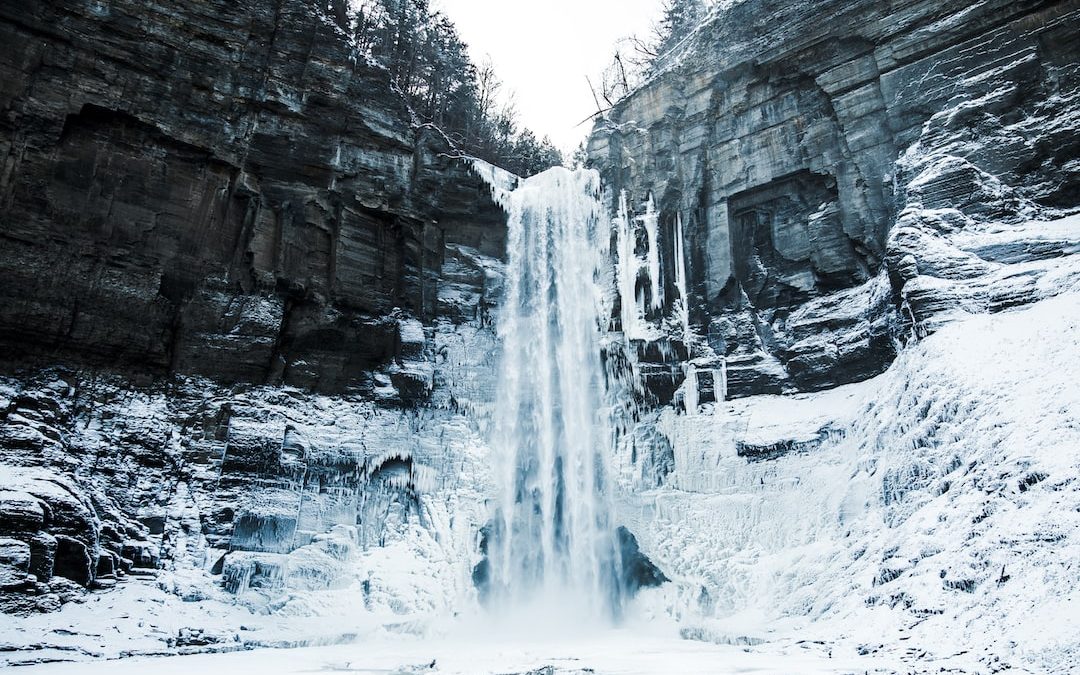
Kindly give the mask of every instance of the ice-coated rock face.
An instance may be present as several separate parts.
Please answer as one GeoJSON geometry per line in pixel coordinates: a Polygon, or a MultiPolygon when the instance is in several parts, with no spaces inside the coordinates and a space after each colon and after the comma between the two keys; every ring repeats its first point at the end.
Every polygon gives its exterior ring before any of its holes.
{"type": "MultiPolygon", "coordinates": [[[[685,264],[691,322],[702,342],[688,358],[726,356],[728,393],[733,396],[826,388],[877,374],[891,361],[911,322],[924,329],[949,310],[981,311],[1023,302],[1035,273],[1003,272],[1001,266],[1074,253],[1075,235],[1052,237],[1017,232],[1013,242],[1006,224],[1055,217],[1080,203],[1077,163],[1080,120],[1078,97],[1077,7],[1072,2],[780,2],[750,0],[729,4],[662,61],[659,74],[608,112],[590,136],[589,156],[611,190],[611,214],[622,219],[620,202],[642,221],[637,246],[650,249],[655,238],[644,221],[658,219],[661,281],[642,274],[637,288],[659,288],[664,310],[651,317],[677,316],[676,266],[685,264]],[[998,243],[974,244],[982,224],[1000,233],[998,243]],[[982,278],[980,291],[956,280],[982,278]]],[[[680,367],[649,366],[680,378],[680,367]]]]}
{"type": "Polygon", "coordinates": [[[447,339],[441,363],[431,364],[440,397],[460,403],[402,410],[357,396],[329,397],[284,387],[226,388],[205,380],[179,378],[161,387],[135,388],[121,378],[71,371],[50,371],[0,381],[0,532],[0,604],[5,612],[48,611],[82,595],[79,587],[106,589],[125,579],[148,577],[187,600],[224,602],[229,592],[252,609],[294,616],[424,616],[444,613],[472,592],[469,574],[478,559],[477,534],[488,516],[483,500],[490,478],[485,446],[475,421],[461,412],[487,406],[487,389],[452,384],[459,369],[483,373],[495,364],[468,362],[462,352],[492,353],[492,338],[487,333],[447,339]]]}
{"type": "MultiPolygon", "coordinates": [[[[1041,673],[1073,670],[1078,648],[1075,603],[1080,600],[1080,583],[1069,570],[1080,561],[1076,479],[1080,402],[1075,354],[1080,305],[1077,286],[1018,310],[957,319],[903,352],[886,373],[870,380],[815,393],[758,396],[703,405],[695,416],[665,409],[654,425],[668,441],[672,467],[660,490],[645,483],[625,491],[619,514],[633,528],[646,555],[673,580],[666,602],[682,619],[684,636],[729,644],[750,644],[780,639],[841,641],[863,654],[900,656],[908,664],[896,672],[948,666],[964,672],[986,672],[1007,665],[1041,673]]],[[[649,452],[649,444],[638,442],[638,455],[649,452]]]]}
{"type": "Polygon", "coordinates": [[[54,610],[86,593],[144,577],[190,601],[232,602],[289,616],[343,613],[416,617],[444,611],[470,592],[488,473],[481,461],[480,426],[490,402],[496,349],[488,315],[501,288],[506,216],[483,171],[458,158],[436,128],[417,126],[383,70],[364,61],[313,1],[0,3],[0,158],[0,369],[0,610],[20,614],[54,610]]]}
{"type": "Polygon", "coordinates": [[[1074,667],[1077,586],[1053,560],[1075,560],[1076,389],[1070,380],[1080,274],[1080,54],[1075,39],[1080,10],[1075,2],[985,3],[776,2],[747,0],[725,5],[668,57],[656,76],[604,115],[589,140],[590,160],[606,181],[615,249],[612,286],[619,297],[611,320],[626,336],[624,357],[638,384],[633,414],[619,432],[614,462],[620,481],[618,519],[636,534],[644,554],[672,581],[657,597],[689,638],[743,646],[784,638],[848,642],[861,654],[897,654],[919,669],[938,659],[975,672],[1022,664],[1036,672],[1074,667]]]}
{"type": "MultiPolygon", "coordinates": [[[[206,376],[222,382],[280,383],[331,392],[381,387],[370,375],[416,345],[392,310],[429,323],[437,317],[471,320],[485,304],[485,276],[476,254],[499,257],[505,244],[504,215],[466,163],[451,158],[450,146],[434,128],[414,126],[402,98],[392,91],[386,73],[353,53],[344,35],[307,0],[224,2],[67,1],[45,3],[0,2],[0,112],[0,151],[5,167],[0,174],[0,345],[4,358],[54,362],[58,359],[129,369],[145,377],[176,373],[206,376]],[[466,306],[445,291],[443,265],[453,267],[453,284],[471,297],[466,306]]],[[[424,393],[417,373],[402,372],[392,379],[405,400],[424,393]]]]}

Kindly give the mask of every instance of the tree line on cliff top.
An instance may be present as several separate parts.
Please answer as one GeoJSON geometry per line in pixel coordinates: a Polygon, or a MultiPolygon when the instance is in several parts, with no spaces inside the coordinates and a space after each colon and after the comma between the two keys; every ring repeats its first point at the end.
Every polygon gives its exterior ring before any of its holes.
{"type": "Polygon", "coordinates": [[[451,20],[443,13],[433,10],[428,0],[321,0],[324,9],[351,38],[358,49],[388,70],[393,83],[409,102],[419,120],[440,128],[462,152],[475,156],[522,176],[530,176],[562,163],[562,155],[548,138],[539,139],[531,130],[521,127],[513,102],[502,95],[503,86],[489,60],[477,66],[469,57],[468,48],[451,20]]]}
{"type": "Polygon", "coordinates": [[[612,60],[600,76],[594,91],[600,112],[612,106],[631,92],[643,81],[657,72],[666,57],[707,18],[712,8],[720,3],[729,4],[733,0],[661,0],[659,17],[647,36],[632,35],[618,41],[614,47],[612,60]]]}
{"type": "MultiPolygon", "coordinates": [[[[409,102],[420,121],[440,128],[460,150],[525,177],[563,163],[563,156],[547,137],[539,139],[532,131],[521,126],[511,97],[503,96],[503,85],[489,59],[480,64],[474,63],[451,18],[431,7],[431,0],[316,0],[341,28],[349,34],[359,51],[386,68],[394,84],[409,102]]],[[[660,16],[648,37],[630,36],[616,45],[612,63],[601,76],[597,93],[598,113],[628,94],[644,78],[655,71],[662,58],[701,23],[717,0],[660,0],[660,16]]],[[[575,156],[573,163],[581,163],[583,158],[575,156]]]]}

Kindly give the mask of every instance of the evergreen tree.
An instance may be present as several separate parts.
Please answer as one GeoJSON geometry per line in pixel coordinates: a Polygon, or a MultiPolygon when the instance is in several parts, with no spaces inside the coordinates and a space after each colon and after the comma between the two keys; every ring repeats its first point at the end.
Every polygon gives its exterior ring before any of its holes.
{"type": "MultiPolygon", "coordinates": [[[[351,33],[358,49],[386,67],[394,84],[407,99],[419,119],[437,126],[463,151],[522,175],[531,175],[562,162],[561,155],[548,140],[538,141],[529,130],[518,131],[516,111],[511,101],[499,106],[501,85],[489,60],[478,68],[470,59],[467,46],[460,37],[452,21],[442,13],[431,9],[429,0],[354,0],[351,33]]],[[[346,0],[329,0],[328,11],[346,0]]]]}
{"type": "Polygon", "coordinates": [[[661,55],[669,51],[700,24],[705,18],[708,8],[705,0],[665,0],[660,21],[655,30],[655,54],[661,55]]]}

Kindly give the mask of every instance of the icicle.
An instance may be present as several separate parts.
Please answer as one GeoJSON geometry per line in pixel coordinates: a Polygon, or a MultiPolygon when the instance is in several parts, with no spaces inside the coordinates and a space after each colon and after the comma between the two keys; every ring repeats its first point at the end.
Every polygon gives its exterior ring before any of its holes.
{"type": "Polygon", "coordinates": [[[628,208],[627,193],[622,191],[619,198],[619,205],[615,222],[617,237],[617,257],[618,288],[621,301],[621,313],[623,333],[629,340],[640,336],[644,315],[643,302],[636,290],[636,280],[641,265],[635,251],[636,241],[628,208]]]}
{"type": "Polygon", "coordinates": [[[518,176],[478,158],[468,158],[467,162],[473,173],[489,186],[493,201],[505,211],[509,211],[510,196],[520,180],[518,176]]]}
{"type": "Polygon", "coordinates": [[[722,402],[727,400],[728,385],[727,368],[727,361],[726,357],[722,357],[720,368],[713,371],[713,375],[714,397],[717,402],[722,402]]]}
{"type": "Polygon", "coordinates": [[[698,393],[697,370],[693,363],[688,363],[686,369],[685,380],[683,386],[683,398],[686,414],[691,416],[696,414],[698,407],[698,393]]]}
{"type": "Polygon", "coordinates": [[[663,297],[658,236],[659,220],[659,214],[656,209],[654,199],[650,192],[646,205],[646,212],[641,218],[643,224],[646,231],[648,248],[647,257],[648,271],[651,287],[651,309],[655,311],[661,309],[663,305],[663,297]]]}
{"type": "Polygon", "coordinates": [[[689,350],[691,339],[689,320],[689,299],[688,295],[683,226],[680,213],[676,215],[674,242],[674,265],[675,285],[679,296],[678,305],[683,331],[683,340],[689,350]]]}

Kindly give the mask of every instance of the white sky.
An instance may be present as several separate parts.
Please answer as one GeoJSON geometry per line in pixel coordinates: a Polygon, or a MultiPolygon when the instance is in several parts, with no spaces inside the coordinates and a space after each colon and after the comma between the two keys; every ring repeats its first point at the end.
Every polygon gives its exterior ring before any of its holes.
{"type": "Polygon", "coordinates": [[[548,135],[563,152],[572,152],[591,128],[591,123],[576,126],[597,109],[585,78],[589,76],[597,87],[599,75],[611,58],[616,41],[631,34],[646,36],[659,14],[661,0],[434,0],[432,6],[445,12],[454,21],[476,64],[489,55],[504,86],[504,94],[513,90],[521,124],[533,130],[539,138],[548,135]]]}

